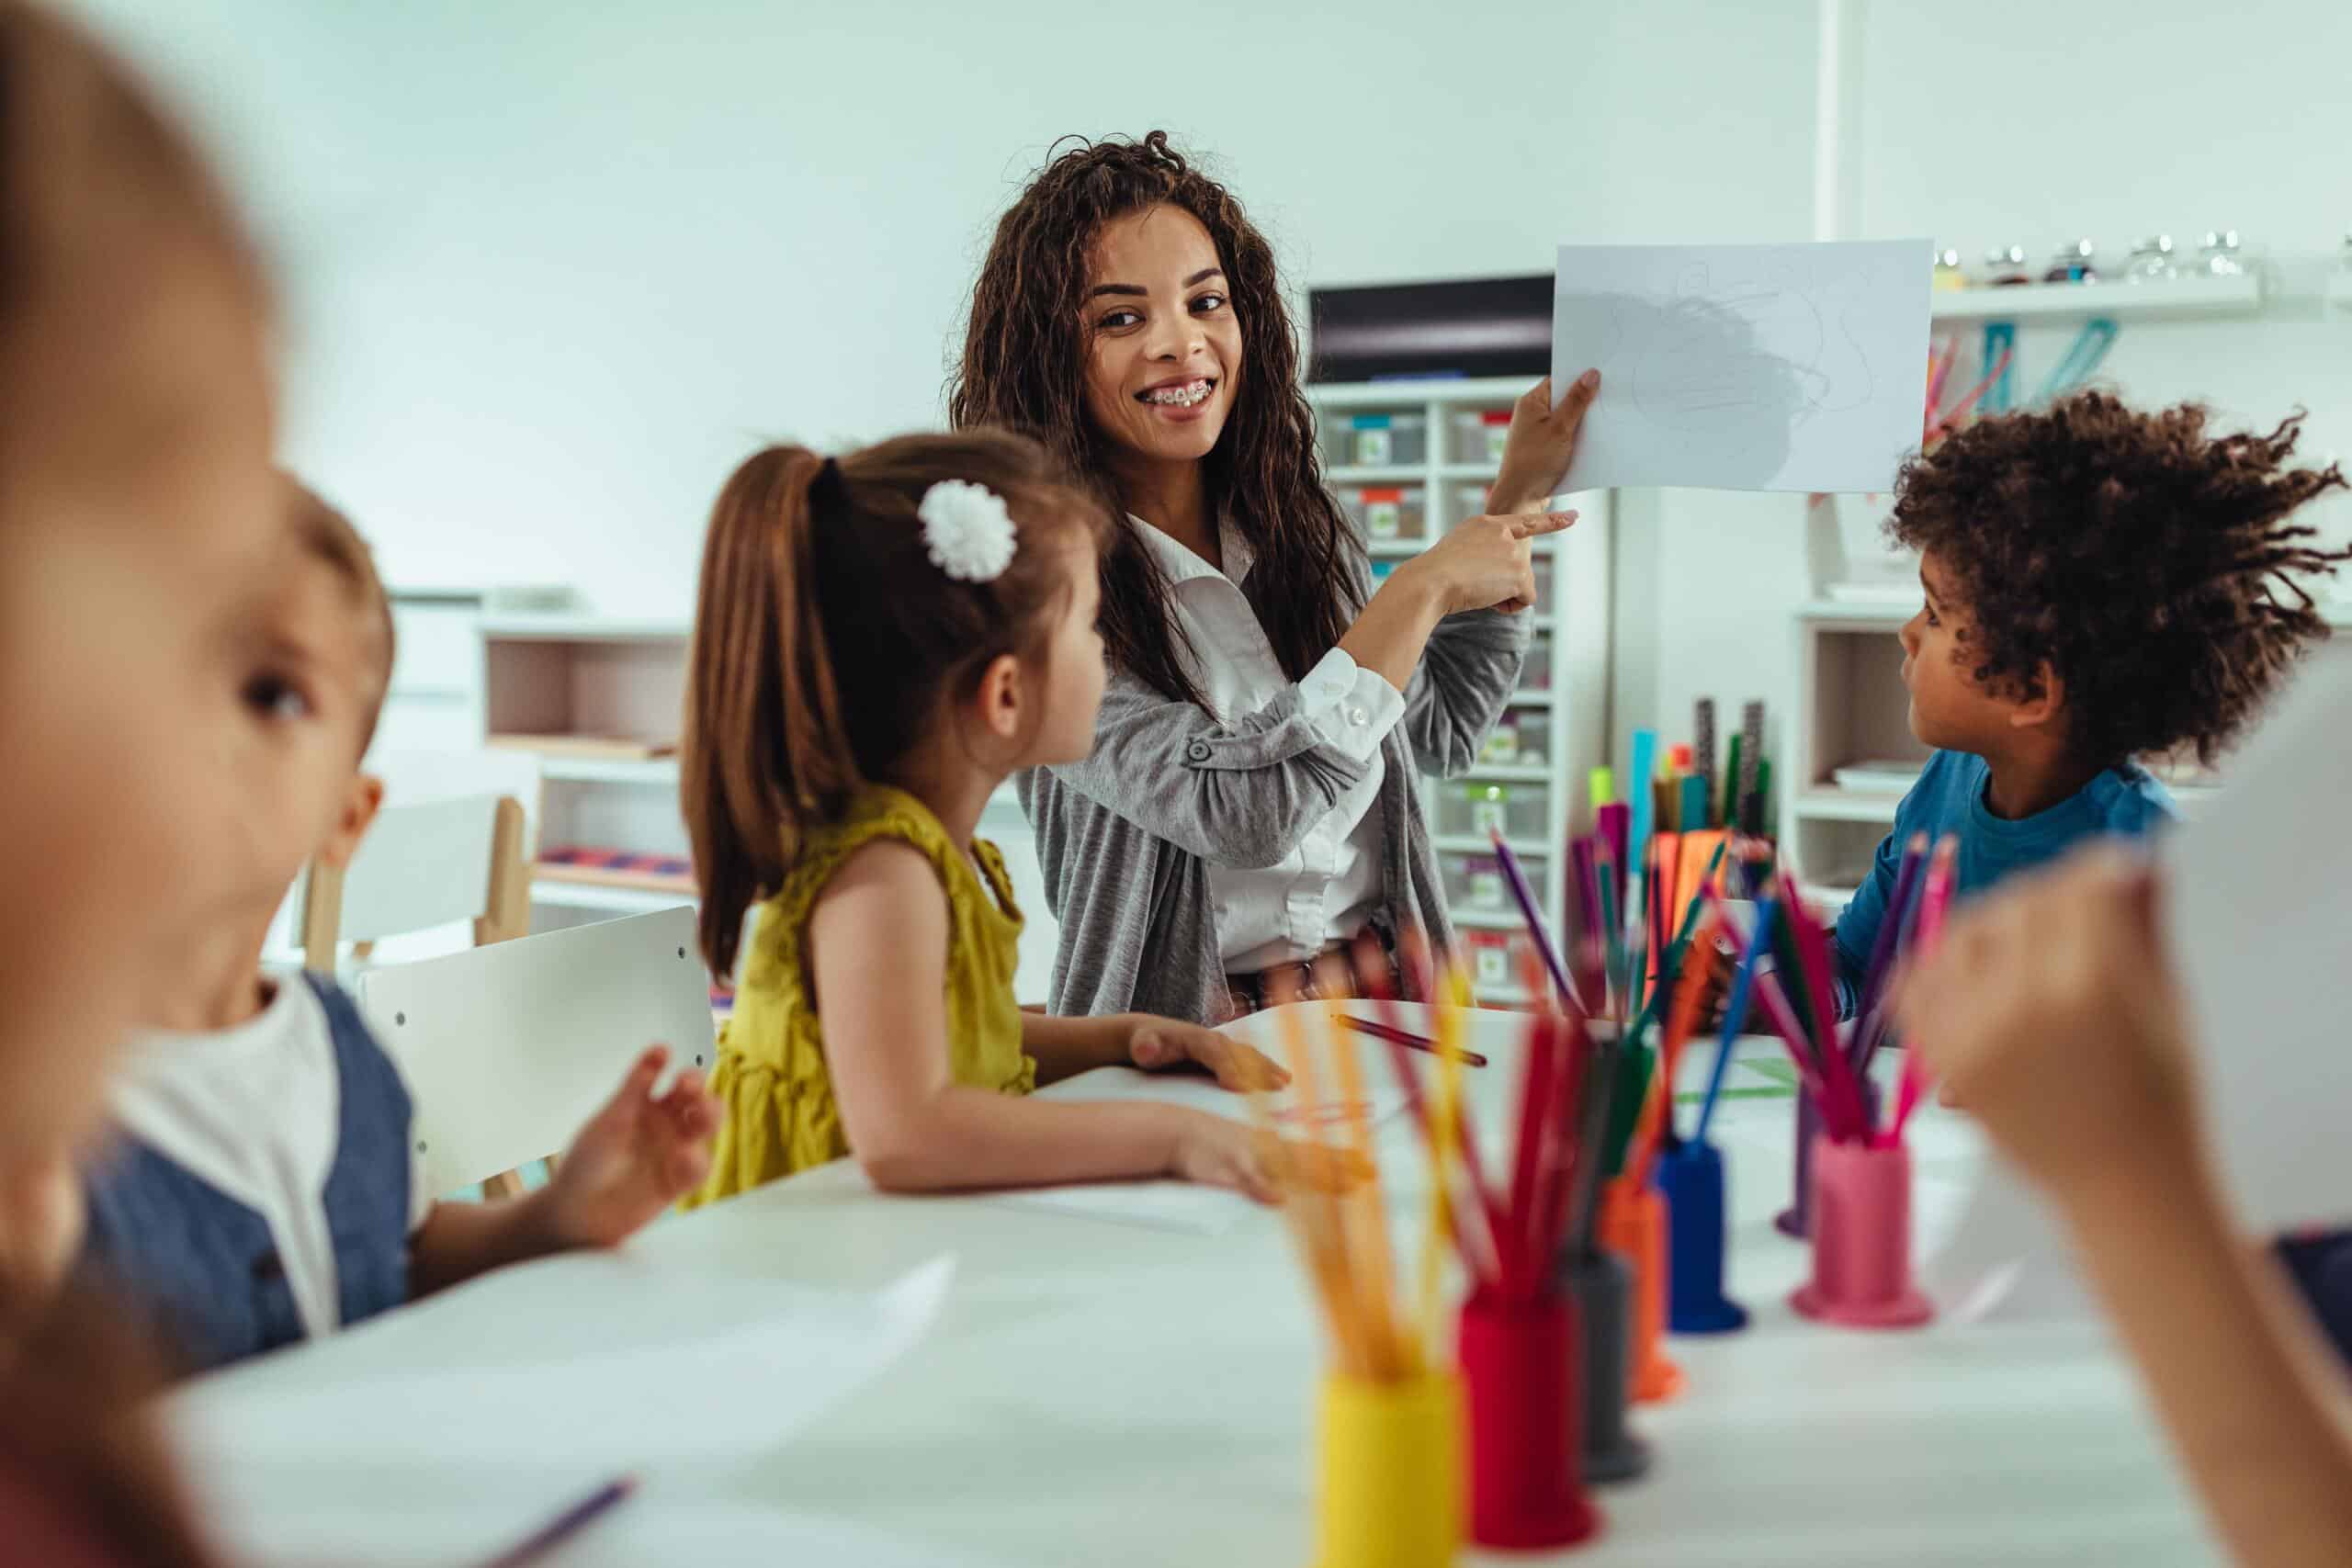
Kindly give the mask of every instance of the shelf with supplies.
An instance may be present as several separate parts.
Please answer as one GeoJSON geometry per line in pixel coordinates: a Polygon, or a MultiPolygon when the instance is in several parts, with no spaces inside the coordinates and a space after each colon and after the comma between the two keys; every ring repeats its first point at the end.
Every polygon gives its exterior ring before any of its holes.
{"type": "Polygon", "coordinates": [[[533,878],[532,903],[555,908],[595,911],[615,916],[646,913],[695,903],[692,893],[582,883],[541,875],[533,878]]]}
{"type": "MultiPolygon", "coordinates": [[[[1498,822],[1528,871],[1547,921],[1561,926],[1565,888],[1554,867],[1571,824],[1589,817],[1589,769],[1607,759],[1603,719],[1608,682],[1612,495],[1596,491],[1556,500],[1582,515],[1577,528],[1537,541],[1537,600],[1529,668],[1498,723],[1490,756],[1453,779],[1424,782],[1433,849],[1446,861],[1449,898],[1476,959],[1476,994],[1487,1004],[1524,1004],[1515,966],[1502,953],[1522,923],[1501,888],[1485,824],[1498,822]]],[[[1517,400],[1542,377],[1522,377],[1308,385],[1304,391],[1317,416],[1327,477],[1345,513],[1366,539],[1376,581],[1464,519],[1486,512],[1517,400]]]]}
{"type": "Polygon", "coordinates": [[[1936,321],[2180,318],[2246,316],[2259,312],[2266,296],[2260,274],[2249,272],[2232,276],[2188,276],[2142,281],[2105,278],[2090,283],[2050,283],[1934,290],[1931,296],[1931,316],[1936,321]]]}

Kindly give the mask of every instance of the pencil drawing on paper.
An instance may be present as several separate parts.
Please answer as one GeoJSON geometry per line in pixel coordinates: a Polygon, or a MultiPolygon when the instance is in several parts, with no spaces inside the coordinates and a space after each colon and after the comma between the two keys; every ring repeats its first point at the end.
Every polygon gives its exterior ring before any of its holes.
{"type": "Polygon", "coordinates": [[[1911,242],[1864,242],[1812,245],[1561,248],[1555,315],[1555,376],[1593,364],[1609,390],[1595,408],[1573,478],[1596,481],[1701,484],[1734,489],[1793,490],[1883,487],[1918,433],[1917,393],[1905,389],[1916,355],[1924,360],[1928,290],[1915,277],[1911,242]]]}

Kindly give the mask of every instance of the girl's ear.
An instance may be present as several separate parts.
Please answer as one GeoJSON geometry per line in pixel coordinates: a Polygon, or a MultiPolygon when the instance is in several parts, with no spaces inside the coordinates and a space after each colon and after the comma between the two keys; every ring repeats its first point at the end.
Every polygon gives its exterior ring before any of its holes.
{"type": "Polygon", "coordinates": [[[980,677],[978,697],[979,715],[989,732],[1003,742],[1017,742],[1023,736],[1028,695],[1024,690],[1019,659],[1013,654],[1006,652],[989,662],[980,677]]]}

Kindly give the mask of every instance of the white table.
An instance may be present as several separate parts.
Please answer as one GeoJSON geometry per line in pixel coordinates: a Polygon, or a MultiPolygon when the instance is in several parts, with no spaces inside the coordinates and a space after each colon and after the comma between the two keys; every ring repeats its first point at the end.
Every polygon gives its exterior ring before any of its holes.
{"type": "MultiPolygon", "coordinates": [[[[652,1260],[715,1259],[798,1281],[873,1289],[943,1252],[959,1259],[947,1306],[928,1338],[839,1412],[712,1496],[857,1520],[1005,1562],[1305,1568],[1312,1514],[1311,1406],[1324,1354],[1299,1269],[1275,1216],[1253,1211],[1214,1239],[1057,1215],[977,1198],[913,1199],[879,1196],[847,1161],[656,1227],[631,1244],[652,1260]]],[[[1732,1168],[1730,1292],[1752,1310],[1751,1328],[1725,1338],[1670,1340],[1690,1386],[1678,1401],[1634,1415],[1657,1460],[1646,1480],[1597,1493],[1608,1518],[1604,1538],[1560,1560],[1612,1564],[1894,1567],[2112,1563],[2142,1568],[2218,1561],[2128,1371],[2095,1325],[1976,1326],[1877,1335],[1826,1328],[1795,1317],[1783,1300],[1806,1271],[1805,1249],[1772,1232],[1769,1219],[1789,1196],[1790,1101],[1743,1098],[1720,1107],[1716,1139],[1732,1168]]],[[[1965,1124],[1931,1109],[1915,1122],[1922,1231],[1946,1221],[1978,1154],[1965,1124]]],[[[1466,1074],[1487,1140],[1498,1138],[1517,1082],[1518,1021],[1487,1013],[1470,1039],[1495,1065],[1466,1074]]],[[[1425,1173],[1409,1126],[1397,1118],[1381,1138],[1399,1238],[1417,1246],[1425,1173]]],[[[297,1350],[270,1375],[322,1379],[384,1371],[364,1333],[297,1350]]],[[[498,1312],[495,1282],[408,1311],[441,1314],[454,1352],[475,1314],[498,1312]]],[[[1685,1087],[1702,1078],[1712,1052],[1686,1062],[1685,1087]]]]}

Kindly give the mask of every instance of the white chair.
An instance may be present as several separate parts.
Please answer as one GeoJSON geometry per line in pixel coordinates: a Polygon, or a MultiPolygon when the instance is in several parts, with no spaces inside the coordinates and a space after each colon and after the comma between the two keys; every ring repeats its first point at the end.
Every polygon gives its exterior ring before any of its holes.
{"type": "Polygon", "coordinates": [[[525,848],[526,821],[521,803],[511,797],[479,795],[384,807],[345,868],[314,862],[304,878],[300,918],[305,965],[322,974],[335,975],[342,943],[353,942],[360,958],[382,939],[470,921],[474,945],[481,946],[528,934],[530,873],[525,848]]]}
{"type": "Polygon", "coordinates": [[[655,1043],[670,1046],[673,1069],[712,1066],[716,1039],[707,976],[696,946],[695,908],[684,907],[521,939],[411,964],[371,970],[359,980],[359,1000],[377,1034],[401,1066],[417,1101],[413,1133],[432,1190],[443,1194],[479,1182],[500,1195],[520,1189],[517,1168],[561,1151],[588,1116],[608,1099],[639,1053],[655,1043]]]}

